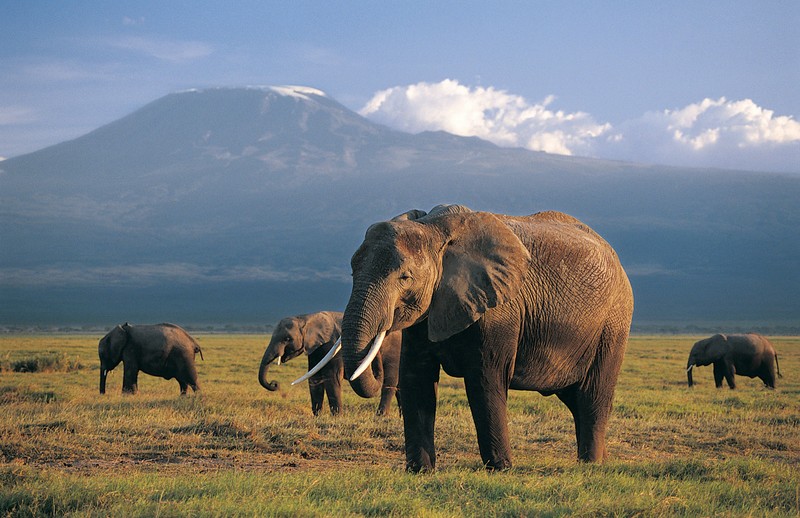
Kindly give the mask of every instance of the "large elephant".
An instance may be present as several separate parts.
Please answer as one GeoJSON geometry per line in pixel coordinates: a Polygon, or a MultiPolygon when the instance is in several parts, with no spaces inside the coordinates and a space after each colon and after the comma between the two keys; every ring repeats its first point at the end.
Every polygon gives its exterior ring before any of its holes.
{"type": "Polygon", "coordinates": [[[200,389],[195,364],[195,354],[200,353],[202,359],[202,352],[197,341],[178,325],[166,323],[154,325],[131,325],[127,323],[118,325],[99,341],[98,350],[100,361],[100,393],[105,394],[107,372],[112,370],[122,361],[124,365],[122,393],[134,394],[138,392],[138,371],[168,379],[174,378],[179,382],[181,395],[185,395],[189,386],[196,392],[200,389]]]}
{"type": "Polygon", "coordinates": [[[435,468],[434,425],[440,367],[452,376],[463,377],[483,462],[487,469],[507,469],[511,464],[507,419],[507,389],[535,390],[547,395],[556,394],[573,414],[579,460],[600,461],[606,456],[605,435],[617,378],[626,346],[633,309],[631,286],[614,250],[598,234],[573,217],[554,211],[519,217],[472,211],[462,206],[437,206],[429,214],[415,209],[388,221],[372,225],[352,258],[353,288],[343,316],[342,339],[346,373],[356,393],[369,397],[381,386],[380,373],[371,357],[385,333],[403,329],[400,376],[404,423],[406,466],[409,471],[427,471],[435,468]]]}
{"type": "MultiPolygon", "coordinates": [[[[286,317],[277,324],[262,358],[258,376],[260,385],[270,391],[278,390],[278,383],[267,381],[268,369],[272,363],[279,365],[304,353],[308,356],[308,368],[312,369],[331,352],[341,335],[342,312],[323,311],[316,313],[286,317]]],[[[341,355],[337,355],[308,378],[312,411],[314,415],[318,415],[322,408],[325,395],[327,393],[330,410],[333,415],[339,414],[342,407],[341,387],[344,371],[341,355]]],[[[380,360],[384,375],[380,401],[377,412],[380,416],[388,414],[392,398],[397,397],[399,405],[398,383],[401,333],[397,332],[387,338],[388,346],[382,352],[380,360]]]]}
{"type": "Polygon", "coordinates": [[[713,363],[716,388],[721,388],[724,377],[731,389],[736,389],[735,374],[745,375],[751,378],[759,377],[768,388],[775,388],[776,372],[778,376],[782,377],[779,370],[778,357],[774,347],[765,337],[757,334],[734,334],[730,335],[716,334],[711,337],[697,342],[692,346],[687,365],[688,386],[692,387],[694,383],[692,373],[694,366],[706,366],[713,363]]]}

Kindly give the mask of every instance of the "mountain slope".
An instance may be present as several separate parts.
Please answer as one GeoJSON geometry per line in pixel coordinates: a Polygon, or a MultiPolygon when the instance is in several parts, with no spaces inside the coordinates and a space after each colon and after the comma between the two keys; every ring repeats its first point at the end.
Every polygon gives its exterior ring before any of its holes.
{"type": "Polygon", "coordinates": [[[795,323],[800,314],[797,229],[800,222],[800,176],[659,167],[560,156],[497,147],[484,141],[441,133],[404,134],[369,122],[316,90],[294,87],[217,89],[171,94],[83,137],[0,163],[0,289],[2,293],[0,323],[177,320],[185,322],[230,322],[271,321],[291,312],[342,308],[349,292],[349,259],[370,224],[413,208],[428,209],[439,203],[462,203],[474,209],[519,214],[554,209],[576,215],[597,230],[615,246],[633,281],[638,321],[705,322],[715,320],[795,323]]]}

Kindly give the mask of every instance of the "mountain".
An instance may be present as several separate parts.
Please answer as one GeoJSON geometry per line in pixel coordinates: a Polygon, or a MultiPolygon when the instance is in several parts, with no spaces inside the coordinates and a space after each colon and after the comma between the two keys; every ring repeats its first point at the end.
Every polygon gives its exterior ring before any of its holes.
{"type": "Polygon", "coordinates": [[[296,87],[202,89],[168,95],[123,118],[79,138],[0,163],[0,325],[112,323],[127,320],[222,324],[268,323],[295,312],[342,308],[349,294],[349,259],[370,224],[413,208],[428,209],[439,203],[460,203],[475,209],[521,215],[554,208],[584,220],[615,246],[635,288],[637,324],[686,326],[722,322],[738,326],[797,325],[800,317],[800,245],[797,238],[800,225],[800,175],[664,167],[571,157],[498,147],[485,141],[437,132],[406,134],[370,122],[315,89],[296,87]]]}

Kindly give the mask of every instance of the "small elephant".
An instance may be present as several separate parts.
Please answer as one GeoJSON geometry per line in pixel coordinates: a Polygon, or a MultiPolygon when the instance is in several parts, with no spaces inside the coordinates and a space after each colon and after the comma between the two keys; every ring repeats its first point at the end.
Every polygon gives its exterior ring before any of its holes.
{"type": "Polygon", "coordinates": [[[148,374],[169,379],[175,378],[180,386],[180,395],[186,395],[188,385],[197,393],[199,387],[195,365],[195,354],[200,353],[202,360],[203,356],[199,345],[194,338],[179,326],[167,323],[152,325],[131,325],[127,323],[118,325],[99,341],[98,350],[100,361],[100,393],[105,394],[106,379],[108,372],[112,370],[122,361],[124,365],[123,383],[122,392],[132,394],[138,393],[138,374],[140,370],[148,374]]]}
{"type": "Polygon", "coordinates": [[[723,377],[727,380],[730,389],[736,389],[735,374],[745,375],[751,378],[759,377],[768,388],[775,388],[776,373],[781,378],[778,362],[778,357],[774,347],[765,337],[757,334],[736,334],[730,335],[716,334],[709,338],[696,342],[691,350],[687,365],[688,386],[693,387],[692,369],[696,366],[705,366],[713,363],[716,388],[722,388],[723,377]]]}
{"type": "MultiPolygon", "coordinates": [[[[260,385],[271,392],[279,389],[277,381],[267,382],[268,367],[273,363],[279,365],[305,353],[308,357],[308,369],[312,369],[330,352],[340,338],[342,316],[341,312],[322,311],[316,313],[293,316],[284,318],[278,323],[262,358],[258,376],[260,385]]],[[[344,373],[343,360],[338,354],[317,372],[308,378],[312,412],[318,416],[322,408],[326,392],[331,414],[336,415],[341,412],[342,405],[341,386],[344,373]]],[[[401,334],[395,332],[392,337],[387,337],[388,347],[382,351],[381,363],[385,373],[380,401],[377,411],[377,415],[387,415],[393,397],[397,398],[399,407],[398,380],[401,334]]]]}

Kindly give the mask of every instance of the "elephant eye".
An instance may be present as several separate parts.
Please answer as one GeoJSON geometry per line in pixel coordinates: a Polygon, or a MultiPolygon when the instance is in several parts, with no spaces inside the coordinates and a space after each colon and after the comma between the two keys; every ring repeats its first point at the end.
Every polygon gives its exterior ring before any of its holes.
{"type": "Polygon", "coordinates": [[[400,274],[399,278],[401,282],[406,282],[411,281],[413,277],[412,276],[410,272],[404,272],[400,274]]]}

